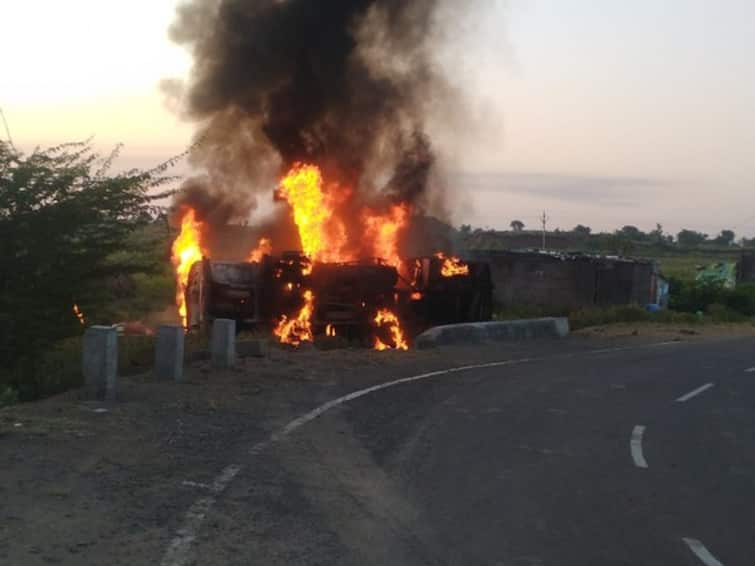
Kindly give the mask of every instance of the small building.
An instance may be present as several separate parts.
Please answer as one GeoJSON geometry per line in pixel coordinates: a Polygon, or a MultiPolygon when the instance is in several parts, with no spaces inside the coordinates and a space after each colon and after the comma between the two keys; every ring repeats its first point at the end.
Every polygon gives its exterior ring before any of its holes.
{"type": "Polygon", "coordinates": [[[659,285],[658,265],[653,261],[572,253],[534,251],[486,250],[473,250],[468,254],[470,259],[488,262],[491,268],[494,290],[494,300],[503,307],[530,306],[558,311],[597,306],[626,305],[636,304],[642,306],[657,302],[659,285]]]}

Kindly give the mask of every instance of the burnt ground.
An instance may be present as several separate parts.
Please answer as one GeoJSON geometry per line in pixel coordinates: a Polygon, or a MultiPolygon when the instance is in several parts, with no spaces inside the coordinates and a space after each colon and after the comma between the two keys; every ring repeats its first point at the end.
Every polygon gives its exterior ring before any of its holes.
{"type": "MultiPolygon", "coordinates": [[[[711,342],[734,335],[755,334],[753,326],[693,327],[623,325],[579,332],[566,340],[502,344],[400,353],[381,353],[362,350],[290,351],[274,348],[266,359],[242,359],[233,371],[213,372],[204,361],[188,367],[186,384],[156,383],[148,375],[122,380],[118,402],[106,403],[92,401],[76,390],[41,402],[0,409],[0,564],[157,564],[201,487],[210,483],[225,466],[295,418],[329,400],[367,386],[436,369],[526,357],[546,357],[615,346],[635,346],[666,340],[711,342]]],[[[207,529],[217,528],[210,519],[207,529]]]]}

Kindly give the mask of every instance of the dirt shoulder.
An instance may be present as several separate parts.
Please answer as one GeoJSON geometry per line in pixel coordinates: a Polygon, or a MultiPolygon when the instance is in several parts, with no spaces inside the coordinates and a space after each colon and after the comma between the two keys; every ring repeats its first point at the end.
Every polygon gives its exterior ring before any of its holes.
{"type": "Polygon", "coordinates": [[[213,372],[205,361],[188,366],[186,384],[156,383],[149,374],[121,380],[119,400],[110,404],[88,400],[78,390],[39,402],[0,409],[0,500],[0,564],[151,564],[163,552],[188,506],[224,466],[296,417],[329,400],[362,387],[428,371],[476,363],[541,356],[620,345],[634,345],[671,340],[691,341],[755,335],[755,326],[699,326],[689,327],[633,324],[583,330],[562,341],[511,343],[421,351],[382,353],[362,350],[294,351],[272,348],[268,357],[241,359],[234,371],[213,372]]]}

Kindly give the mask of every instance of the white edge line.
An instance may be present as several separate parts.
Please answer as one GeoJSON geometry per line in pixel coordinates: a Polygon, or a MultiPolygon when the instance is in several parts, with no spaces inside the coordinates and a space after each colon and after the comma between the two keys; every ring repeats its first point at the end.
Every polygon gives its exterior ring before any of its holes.
{"type": "Polygon", "coordinates": [[[630,440],[630,450],[632,458],[636,467],[641,468],[649,468],[643,454],[642,443],[643,436],[646,429],[646,427],[641,425],[636,425],[632,432],[630,440]]]}
{"type": "Polygon", "coordinates": [[[707,566],[723,566],[723,564],[715,558],[701,542],[695,539],[687,538],[683,538],[683,540],[694,554],[707,566]]]}
{"type": "MultiPolygon", "coordinates": [[[[211,495],[201,497],[192,504],[185,514],[182,522],[166,551],[161,562],[161,566],[182,566],[187,563],[190,557],[190,548],[207,513],[215,503],[216,499],[242,470],[244,466],[233,464],[223,469],[210,486],[211,495]]],[[[381,390],[403,384],[449,374],[471,370],[506,366],[544,360],[546,358],[523,358],[521,359],[470,365],[425,373],[380,384],[345,395],[322,405],[292,421],[279,432],[271,434],[268,440],[257,443],[248,451],[252,456],[262,452],[271,444],[279,441],[296,430],[330,410],[345,403],[381,390]]],[[[632,347],[603,350],[617,352],[626,350],[675,344],[678,342],[663,342],[632,347]]],[[[565,357],[575,357],[568,353],[565,357]]],[[[586,352],[595,353],[600,351],[586,352]]]]}
{"type": "Polygon", "coordinates": [[[714,383],[708,383],[676,399],[676,402],[683,403],[696,396],[713,387],[714,387],[714,383]]]}
{"type": "MultiPolygon", "coordinates": [[[[199,529],[207,513],[214,504],[217,496],[221,494],[242,469],[241,465],[234,464],[226,467],[209,486],[213,495],[199,498],[187,511],[181,526],[176,532],[161,561],[161,566],[181,566],[187,563],[190,558],[189,552],[199,529]]],[[[380,384],[348,394],[328,402],[292,421],[279,432],[272,434],[268,440],[256,444],[248,451],[252,455],[259,454],[271,444],[280,440],[330,410],[345,403],[381,390],[403,384],[439,376],[471,370],[506,366],[536,361],[532,358],[519,359],[464,366],[425,373],[380,384]]]]}

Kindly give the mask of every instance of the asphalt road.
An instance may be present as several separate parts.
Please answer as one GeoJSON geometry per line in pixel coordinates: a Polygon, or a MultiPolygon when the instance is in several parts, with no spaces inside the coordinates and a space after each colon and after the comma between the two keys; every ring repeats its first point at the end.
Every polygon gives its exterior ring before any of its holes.
{"type": "Polygon", "coordinates": [[[755,562],[755,372],[755,341],[740,339],[706,343],[674,344],[597,352],[561,351],[532,360],[430,376],[341,401],[294,424],[278,438],[252,449],[243,467],[202,511],[201,519],[185,523],[183,551],[166,556],[164,563],[228,564],[545,565],[749,565],[755,562]]]}

